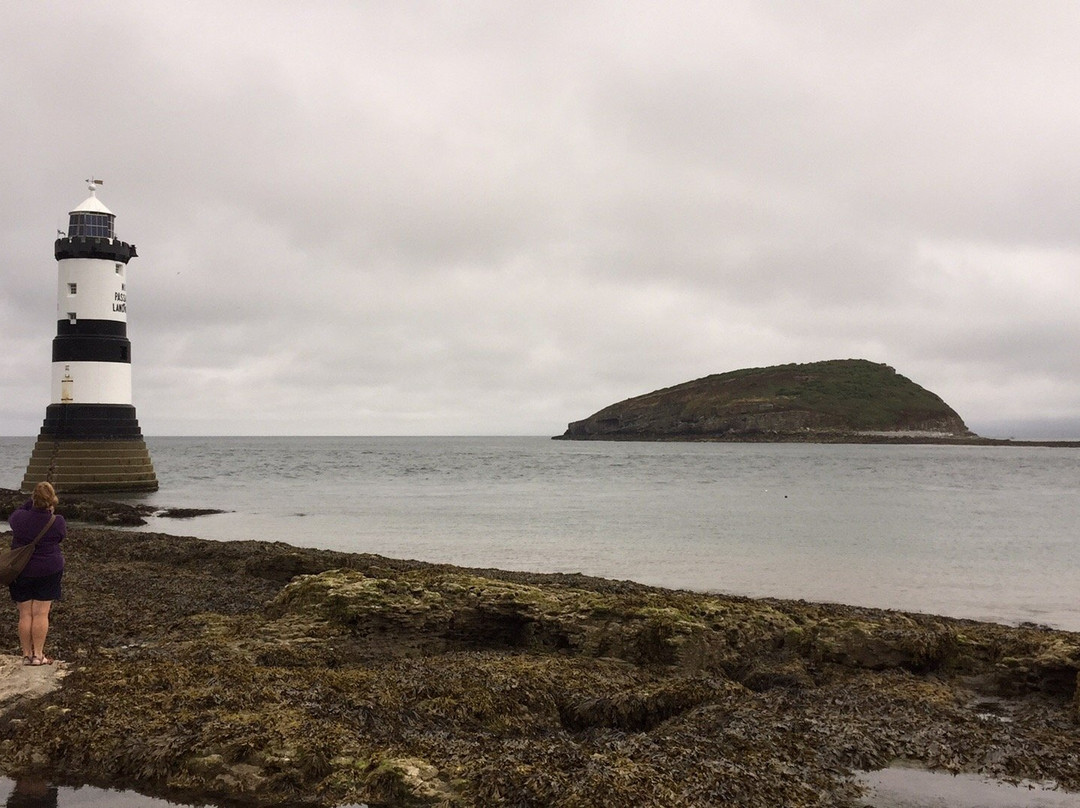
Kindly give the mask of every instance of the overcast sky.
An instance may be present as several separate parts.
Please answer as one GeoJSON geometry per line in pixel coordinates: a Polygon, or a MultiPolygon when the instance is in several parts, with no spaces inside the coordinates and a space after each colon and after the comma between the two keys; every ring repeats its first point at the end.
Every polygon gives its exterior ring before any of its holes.
{"type": "Polygon", "coordinates": [[[135,403],[144,434],[555,434],[611,402],[702,376],[744,367],[855,357],[884,362],[943,397],[979,433],[1080,437],[1080,9],[1076,2],[538,2],[256,2],[6,2],[0,36],[3,271],[0,435],[36,435],[49,400],[51,340],[56,330],[55,232],[87,194],[85,177],[105,179],[99,197],[117,216],[117,235],[138,247],[127,283],[135,403]]]}

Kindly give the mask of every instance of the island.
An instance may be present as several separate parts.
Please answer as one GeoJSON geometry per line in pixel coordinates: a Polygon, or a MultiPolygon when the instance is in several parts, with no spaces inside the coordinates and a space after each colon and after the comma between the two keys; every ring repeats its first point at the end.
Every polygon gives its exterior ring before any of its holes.
{"type": "MultiPolygon", "coordinates": [[[[55,605],[49,648],[62,664],[22,668],[16,656],[0,657],[0,775],[131,789],[193,803],[238,806],[655,806],[834,808],[863,804],[855,774],[903,763],[943,772],[980,773],[1008,781],[1051,781],[1070,791],[1080,789],[1077,677],[1080,666],[1080,635],[1033,625],[1011,626],[842,605],[676,591],[579,575],[472,569],[259,541],[221,542],[73,523],[66,542],[65,599],[55,605]]],[[[15,654],[15,609],[0,610],[0,635],[15,654]]]]}
{"type": "Polygon", "coordinates": [[[977,439],[954,409],[934,394],[887,366],[858,358],[745,369],[707,376],[613,404],[580,421],[571,422],[560,440],[683,440],[855,442],[953,442],[977,439]]]}

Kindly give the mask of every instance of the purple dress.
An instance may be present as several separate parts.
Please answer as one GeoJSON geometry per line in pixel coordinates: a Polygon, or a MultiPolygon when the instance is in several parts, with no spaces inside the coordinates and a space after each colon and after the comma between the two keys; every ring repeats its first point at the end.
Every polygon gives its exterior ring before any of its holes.
{"type": "MultiPolygon", "coordinates": [[[[33,555],[19,576],[25,578],[42,577],[55,574],[64,570],[64,559],[60,545],[66,535],[66,522],[62,516],[57,515],[54,522],[39,542],[33,555]]],[[[52,516],[48,509],[38,509],[33,507],[31,500],[10,514],[9,521],[12,531],[11,549],[30,544],[52,516]]]]}

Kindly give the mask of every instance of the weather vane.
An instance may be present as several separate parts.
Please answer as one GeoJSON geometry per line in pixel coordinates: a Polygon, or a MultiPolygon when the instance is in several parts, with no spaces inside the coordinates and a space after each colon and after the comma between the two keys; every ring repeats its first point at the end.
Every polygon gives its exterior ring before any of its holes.
{"type": "Polygon", "coordinates": [[[86,180],[88,187],[91,192],[95,192],[98,188],[95,186],[100,186],[103,184],[103,180],[94,178],[93,177],[86,180]]]}

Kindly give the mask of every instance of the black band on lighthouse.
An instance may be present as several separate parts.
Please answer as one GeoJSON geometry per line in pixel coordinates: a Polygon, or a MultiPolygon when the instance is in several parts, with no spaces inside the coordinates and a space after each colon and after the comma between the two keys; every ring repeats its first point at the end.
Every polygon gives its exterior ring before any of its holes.
{"type": "Polygon", "coordinates": [[[73,323],[67,319],[57,320],[57,336],[64,337],[80,336],[91,337],[113,337],[124,338],[127,334],[127,325],[125,321],[109,320],[78,319],[73,323]]]}
{"type": "Polygon", "coordinates": [[[39,435],[39,439],[99,440],[133,440],[141,438],[141,429],[138,423],[134,406],[126,405],[83,404],[52,404],[47,407],[45,419],[39,435]]]}
{"type": "Polygon", "coordinates": [[[133,257],[137,257],[135,246],[115,239],[95,237],[66,237],[55,240],[54,251],[56,261],[68,258],[97,258],[126,263],[133,257]]]}
{"type": "Polygon", "coordinates": [[[130,363],[131,359],[130,341],[126,337],[122,338],[94,336],[57,336],[52,342],[52,362],[107,362],[130,363]]]}

